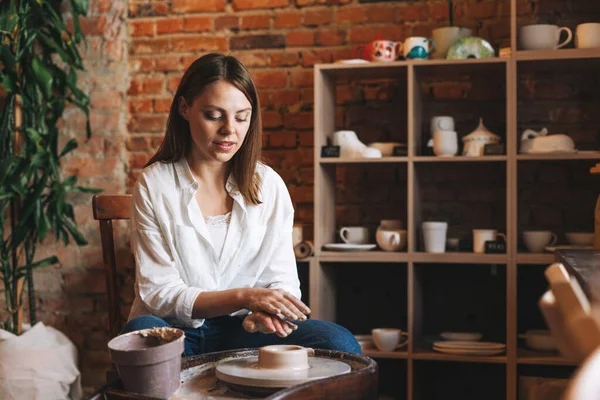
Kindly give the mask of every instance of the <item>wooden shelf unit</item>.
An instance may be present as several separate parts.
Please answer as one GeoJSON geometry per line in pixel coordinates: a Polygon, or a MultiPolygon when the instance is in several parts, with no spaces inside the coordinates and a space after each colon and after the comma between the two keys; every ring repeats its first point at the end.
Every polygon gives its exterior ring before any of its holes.
{"type": "MultiPolygon", "coordinates": [[[[538,155],[518,154],[519,133],[517,127],[517,81],[520,68],[526,71],[570,69],[574,70],[600,67],[600,49],[571,49],[551,51],[517,51],[516,0],[511,0],[511,43],[512,55],[506,58],[454,60],[400,61],[387,63],[349,64],[317,64],[314,69],[314,130],[315,172],[314,187],[315,255],[310,260],[310,294],[313,317],[336,322],[336,315],[343,306],[337,299],[337,274],[344,273],[345,267],[358,263],[373,263],[372,267],[364,270],[364,274],[380,274],[382,285],[391,284],[385,274],[396,265],[406,265],[406,285],[397,288],[407,294],[406,327],[410,338],[408,347],[401,351],[386,353],[371,349],[364,352],[368,356],[393,362],[401,361],[406,375],[398,378],[406,382],[406,399],[417,399],[419,380],[415,364],[441,362],[503,364],[507,400],[517,399],[518,365],[525,364],[553,366],[568,366],[573,364],[556,354],[533,352],[520,347],[517,317],[517,268],[524,269],[551,264],[555,258],[553,253],[536,254],[524,253],[518,246],[520,233],[518,222],[518,163],[557,162],[578,162],[586,172],[600,159],[600,151],[582,151],[571,154],[548,154],[538,155]],[[504,226],[497,229],[507,234],[507,254],[481,254],[454,252],[439,254],[424,253],[419,243],[421,218],[419,182],[420,171],[429,168],[456,168],[460,166],[490,166],[498,169],[504,192],[504,226]],[[496,265],[505,277],[505,315],[501,316],[506,326],[504,337],[507,348],[505,353],[497,356],[481,357],[442,354],[421,346],[423,318],[436,318],[430,315],[422,317],[424,289],[420,270],[432,265],[453,268],[479,268],[483,270],[496,265]],[[466,73],[487,75],[505,87],[504,113],[506,132],[499,132],[506,147],[506,155],[495,156],[438,158],[421,154],[424,142],[422,131],[423,103],[419,80],[433,76],[440,79],[466,73]],[[407,208],[405,222],[408,233],[408,244],[405,252],[331,252],[320,250],[324,244],[336,241],[336,170],[349,167],[387,168],[395,165],[406,168],[406,201],[399,206],[407,208]],[[375,80],[396,78],[405,86],[407,102],[407,122],[398,130],[405,133],[409,153],[404,157],[386,157],[379,159],[345,159],[321,157],[321,146],[326,145],[326,137],[338,129],[349,129],[336,126],[336,83],[345,80],[375,80]]],[[[387,304],[370,304],[385,308],[388,313],[395,309],[387,304]]]]}

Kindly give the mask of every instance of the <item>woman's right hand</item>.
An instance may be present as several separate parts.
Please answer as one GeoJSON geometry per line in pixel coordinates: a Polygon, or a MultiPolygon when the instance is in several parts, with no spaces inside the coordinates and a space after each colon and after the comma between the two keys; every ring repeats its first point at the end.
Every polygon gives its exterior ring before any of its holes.
{"type": "Polygon", "coordinates": [[[307,319],[306,315],[312,311],[301,301],[288,292],[282,289],[252,288],[243,289],[243,298],[244,308],[254,312],[260,311],[272,314],[277,315],[281,318],[287,318],[293,320],[303,321],[307,319]]]}

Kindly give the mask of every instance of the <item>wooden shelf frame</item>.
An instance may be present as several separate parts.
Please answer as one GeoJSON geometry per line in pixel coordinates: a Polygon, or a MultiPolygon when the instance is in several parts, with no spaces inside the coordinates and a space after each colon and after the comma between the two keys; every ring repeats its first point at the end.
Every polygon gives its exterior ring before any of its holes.
{"type": "Polygon", "coordinates": [[[398,359],[406,362],[407,399],[412,400],[415,382],[413,360],[427,360],[502,364],[506,365],[506,399],[513,400],[517,398],[518,366],[523,364],[568,366],[574,364],[556,354],[534,352],[521,348],[517,336],[517,269],[553,263],[555,254],[527,254],[518,250],[518,163],[554,161],[577,162],[600,162],[600,151],[583,151],[571,154],[548,154],[538,155],[518,154],[519,140],[517,114],[517,89],[518,71],[571,68],[575,70],[600,65],[600,49],[562,49],[554,51],[518,51],[517,0],[508,0],[510,4],[511,55],[505,58],[453,60],[401,61],[386,63],[316,65],[314,69],[315,117],[314,153],[315,165],[314,216],[315,226],[314,239],[316,254],[310,261],[310,294],[313,317],[325,320],[335,321],[336,305],[332,300],[336,293],[335,270],[340,270],[344,263],[367,262],[377,263],[376,268],[387,268],[386,263],[406,264],[407,268],[407,325],[410,338],[422,338],[421,318],[414,317],[423,311],[421,302],[423,291],[418,278],[420,264],[498,264],[506,266],[506,352],[500,356],[481,357],[449,355],[418,347],[412,339],[403,351],[386,353],[368,349],[365,354],[376,359],[398,359]],[[506,254],[488,254],[458,253],[430,254],[417,251],[416,242],[420,216],[418,169],[427,164],[445,164],[449,168],[458,163],[479,163],[496,163],[506,171],[506,233],[508,238],[506,254]],[[419,79],[423,76],[452,74],[458,71],[477,71],[481,69],[503,70],[506,78],[506,155],[498,156],[437,158],[418,154],[421,147],[422,107],[419,79]],[[336,168],[347,165],[406,164],[407,177],[406,226],[408,233],[408,244],[405,252],[378,252],[344,253],[321,251],[322,244],[335,242],[335,198],[336,168]],[[406,79],[406,87],[408,119],[406,128],[408,152],[407,156],[376,159],[349,159],[321,158],[320,152],[327,135],[335,131],[335,82],[351,79],[399,78],[406,79]]]}

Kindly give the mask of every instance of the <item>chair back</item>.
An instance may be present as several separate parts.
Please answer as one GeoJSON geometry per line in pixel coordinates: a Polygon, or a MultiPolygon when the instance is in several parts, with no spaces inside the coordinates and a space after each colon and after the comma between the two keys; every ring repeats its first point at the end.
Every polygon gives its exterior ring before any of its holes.
{"type": "Polygon", "coordinates": [[[112,220],[128,220],[131,216],[131,195],[122,195],[100,194],[94,196],[92,200],[93,213],[94,219],[99,221],[104,270],[106,275],[107,294],[110,332],[112,337],[117,336],[120,332],[123,325],[121,314],[119,297],[115,247],[112,220]]]}

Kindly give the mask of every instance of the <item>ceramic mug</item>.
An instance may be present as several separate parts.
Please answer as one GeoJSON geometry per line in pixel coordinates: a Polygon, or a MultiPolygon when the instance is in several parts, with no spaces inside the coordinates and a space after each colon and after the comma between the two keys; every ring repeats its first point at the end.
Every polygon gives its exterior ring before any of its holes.
{"type": "Polygon", "coordinates": [[[382,250],[387,251],[397,251],[402,249],[406,246],[407,236],[407,231],[401,229],[387,230],[380,227],[376,233],[376,239],[377,243],[382,250]]]}
{"type": "Polygon", "coordinates": [[[373,341],[375,345],[379,350],[389,352],[393,351],[405,343],[405,341],[402,341],[402,337],[409,335],[400,329],[394,328],[377,328],[372,330],[372,335],[373,341]]]}
{"type": "Polygon", "coordinates": [[[535,231],[524,231],[522,235],[525,246],[530,252],[535,253],[540,253],[544,252],[545,247],[554,245],[557,241],[557,235],[550,231],[535,231]]]}
{"type": "Polygon", "coordinates": [[[502,237],[506,242],[506,235],[502,233],[498,233],[497,230],[491,229],[473,229],[473,251],[476,253],[485,253],[485,241],[495,241],[498,237],[502,237]]]}
{"type": "Polygon", "coordinates": [[[433,146],[434,154],[439,157],[451,157],[457,154],[458,150],[458,144],[457,133],[454,131],[435,131],[433,137],[433,146]]]}
{"type": "Polygon", "coordinates": [[[408,37],[401,46],[405,60],[406,59],[427,59],[432,52],[435,48],[435,42],[433,39],[424,37],[408,37]]]}
{"type": "Polygon", "coordinates": [[[575,46],[578,48],[600,48],[600,23],[584,23],[577,26],[576,30],[575,41],[575,46]]]}
{"type": "Polygon", "coordinates": [[[445,253],[446,239],[448,224],[445,222],[423,222],[422,227],[424,238],[424,242],[425,252],[430,253],[445,253]]]}
{"type": "Polygon", "coordinates": [[[340,236],[342,240],[346,243],[351,244],[367,244],[369,241],[369,237],[368,228],[364,227],[342,227],[340,230],[340,236]]]}
{"type": "Polygon", "coordinates": [[[442,59],[446,58],[448,50],[451,46],[459,40],[465,37],[472,36],[472,32],[471,29],[462,27],[443,27],[437,28],[432,31],[432,37],[436,45],[434,50],[430,57],[433,59],[442,59]]]}
{"type": "Polygon", "coordinates": [[[544,24],[534,24],[521,27],[520,30],[520,41],[521,45],[524,50],[552,50],[562,48],[570,42],[572,38],[572,31],[566,27],[560,27],[556,25],[544,24]],[[562,42],[560,42],[560,36],[563,31],[567,33],[567,38],[562,42]]]}
{"type": "Polygon", "coordinates": [[[437,131],[454,131],[455,127],[455,123],[453,117],[449,116],[435,116],[431,118],[430,127],[430,131],[432,135],[437,131]]]}
{"type": "Polygon", "coordinates": [[[401,48],[401,43],[388,40],[375,40],[367,44],[363,44],[356,46],[353,50],[353,58],[361,58],[370,61],[381,61],[388,62],[395,61],[400,56],[401,48]]]}

